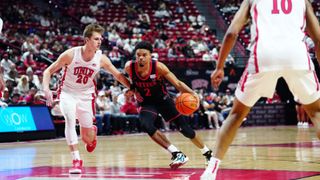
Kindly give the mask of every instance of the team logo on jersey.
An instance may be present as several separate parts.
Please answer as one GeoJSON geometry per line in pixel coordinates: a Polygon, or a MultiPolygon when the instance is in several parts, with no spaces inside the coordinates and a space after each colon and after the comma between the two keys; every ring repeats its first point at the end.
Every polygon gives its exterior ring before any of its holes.
{"type": "Polygon", "coordinates": [[[93,62],[92,66],[95,67],[98,65],[94,63],[93,62]]]}
{"type": "Polygon", "coordinates": [[[150,77],[150,79],[155,79],[156,77],[156,75],[155,74],[151,74],[150,77]]]}

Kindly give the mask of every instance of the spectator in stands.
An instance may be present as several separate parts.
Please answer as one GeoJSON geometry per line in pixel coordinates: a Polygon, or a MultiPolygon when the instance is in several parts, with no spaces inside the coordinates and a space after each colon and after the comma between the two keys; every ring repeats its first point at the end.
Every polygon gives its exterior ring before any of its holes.
{"type": "Polygon", "coordinates": [[[207,50],[203,53],[202,58],[202,60],[205,61],[212,61],[213,59],[209,52],[209,50],[207,50]]]}
{"type": "Polygon", "coordinates": [[[36,92],[37,94],[37,89],[35,87],[31,87],[26,95],[23,100],[25,103],[25,104],[29,105],[34,104],[35,96],[36,92]]]}
{"type": "Polygon", "coordinates": [[[51,23],[49,19],[46,15],[42,16],[40,18],[40,25],[43,27],[50,27],[51,25],[51,23]]]}
{"type": "Polygon", "coordinates": [[[170,58],[178,58],[179,56],[177,48],[175,45],[175,43],[171,43],[169,49],[168,50],[167,57],[170,58]]]}
{"type": "Polygon", "coordinates": [[[203,108],[204,106],[205,112],[203,113],[207,114],[209,128],[212,129],[213,127],[212,122],[216,123],[215,124],[216,129],[218,129],[220,128],[218,118],[218,114],[215,109],[216,103],[215,105],[214,99],[215,99],[217,95],[212,93],[207,95],[206,95],[202,103],[203,103],[203,108]]]}
{"type": "Polygon", "coordinates": [[[110,86],[110,89],[112,97],[117,96],[122,93],[121,88],[119,85],[119,82],[115,80],[114,79],[113,85],[110,86]]]}
{"type": "Polygon", "coordinates": [[[52,50],[56,53],[62,53],[60,52],[64,51],[65,48],[64,47],[59,41],[54,41],[52,48],[52,50]]]}
{"type": "Polygon", "coordinates": [[[40,46],[40,55],[41,55],[48,58],[52,59],[53,57],[53,52],[51,52],[51,51],[48,47],[48,43],[42,43],[40,46]]]}
{"type": "Polygon", "coordinates": [[[13,92],[13,90],[17,85],[16,81],[15,81],[11,79],[7,79],[6,81],[5,79],[5,86],[3,88],[5,87],[8,88],[8,89],[11,95],[11,92],[13,92]]]}
{"type": "Polygon", "coordinates": [[[143,12],[141,9],[139,12],[137,23],[136,23],[138,27],[146,30],[150,29],[150,22],[151,24],[150,18],[148,14],[143,12]]]}
{"type": "Polygon", "coordinates": [[[116,44],[118,40],[119,38],[120,40],[120,37],[116,30],[117,29],[112,29],[111,32],[108,32],[108,40],[111,46],[116,46],[116,44]]]}
{"type": "Polygon", "coordinates": [[[26,75],[22,75],[18,83],[18,86],[17,87],[19,91],[19,94],[24,95],[28,93],[30,89],[29,87],[28,78],[26,75]]]}
{"type": "Polygon", "coordinates": [[[111,106],[111,118],[112,130],[112,134],[123,134],[124,124],[124,118],[125,114],[120,111],[120,109],[121,105],[118,102],[118,96],[113,96],[111,106]]]}
{"type": "Polygon", "coordinates": [[[176,6],[175,12],[178,14],[184,14],[185,12],[185,8],[180,4],[182,3],[178,3],[177,8],[176,6]]]}
{"type": "Polygon", "coordinates": [[[10,65],[10,70],[8,74],[3,78],[6,80],[10,80],[16,82],[19,76],[19,74],[16,68],[15,64],[11,66],[10,65]]]}
{"type": "Polygon", "coordinates": [[[133,92],[129,90],[125,94],[125,103],[120,107],[120,111],[124,113],[125,114],[124,119],[126,123],[127,125],[128,123],[128,129],[126,129],[130,132],[134,132],[138,131],[139,117],[138,112],[138,108],[136,102],[135,103],[133,92]]]}
{"type": "Polygon", "coordinates": [[[154,48],[157,49],[162,49],[166,48],[166,44],[164,40],[159,38],[156,38],[154,44],[154,48]]]}
{"type": "Polygon", "coordinates": [[[33,104],[36,105],[45,105],[46,103],[45,96],[43,92],[37,91],[35,95],[34,94],[34,99],[33,104]]]}
{"type": "Polygon", "coordinates": [[[37,65],[35,60],[34,59],[34,55],[32,51],[27,51],[29,52],[25,52],[21,58],[21,60],[23,63],[23,64],[25,67],[26,68],[30,67],[34,69],[34,67],[35,69],[37,65]]]}
{"type": "Polygon", "coordinates": [[[202,27],[205,23],[206,21],[206,20],[205,16],[204,16],[200,14],[198,14],[197,18],[197,22],[198,26],[202,27]]]}
{"type": "Polygon", "coordinates": [[[29,52],[37,52],[37,50],[34,44],[33,39],[31,36],[29,36],[25,39],[27,40],[22,44],[21,49],[22,53],[29,52]]]}
{"type": "Polygon", "coordinates": [[[120,107],[120,111],[128,115],[130,114],[130,115],[134,114],[137,115],[138,113],[138,108],[134,100],[133,92],[131,90],[127,90],[125,93],[125,100],[124,104],[120,107]]]}
{"type": "Polygon", "coordinates": [[[112,0],[112,3],[117,5],[121,3],[123,1],[121,0],[112,0]]]}
{"type": "Polygon", "coordinates": [[[81,23],[86,25],[89,24],[96,23],[97,21],[93,14],[91,13],[87,13],[89,14],[85,14],[81,17],[80,21],[81,23]]]}
{"type": "Polygon", "coordinates": [[[133,40],[132,42],[131,38],[129,38],[125,40],[124,43],[124,47],[123,48],[127,53],[132,54],[132,53],[134,49],[133,40]]]}
{"type": "Polygon", "coordinates": [[[11,66],[15,66],[15,65],[9,58],[8,53],[4,53],[3,56],[3,57],[1,61],[1,67],[3,71],[2,71],[4,78],[6,75],[7,77],[11,69],[11,66]]]}
{"type": "Polygon", "coordinates": [[[8,88],[4,88],[4,91],[3,89],[2,94],[1,101],[6,103],[9,104],[10,104],[11,100],[10,93],[8,88]]]}
{"type": "Polygon", "coordinates": [[[38,89],[40,89],[40,81],[38,75],[34,74],[34,73],[31,67],[28,67],[26,71],[26,75],[28,76],[29,86],[30,88],[34,87],[38,89]]]}
{"type": "Polygon", "coordinates": [[[19,93],[14,93],[11,97],[10,105],[16,105],[21,104],[20,101],[20,97],[21,97],[19,93]]]}
{"type": "Polygon", "coordinates": [[[154,17],[161,18],[169,17],[171,16],[171,12],[167,9],[166,4],[162,1],[160,1],[159,4],[158,8],[155,12],[154,17]]]}
{"type": "Polygon", "coordinates": [[[119,68],[121,65],[122,56],[118,50],[119,48],[117,46],[113,46],[112,51],[109,52],[108,56],[112,62],[115,67],[119,68]]]}
{"type": "Polygon", "coordinates": [[[98,130],[98,133],[107,134],[111,134],[111,123],[110,119],[111,115],[111,101],[109,96],[107,96],[106,92],[102,90],[98,93],[98,97],[96,100],[97,109],[96,118],[98,130]]]}

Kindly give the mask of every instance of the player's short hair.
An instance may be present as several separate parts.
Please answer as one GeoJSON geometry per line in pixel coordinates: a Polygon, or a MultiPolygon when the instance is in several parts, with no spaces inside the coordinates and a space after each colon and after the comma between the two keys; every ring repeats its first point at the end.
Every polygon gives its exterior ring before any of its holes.
{"type": "Polygon", "coordinates": [[[97,32],[101,34],[103,34],[105,30],[103,27],[98,24],[94,23],[95,24],[90,24],[86,26],[84,30],[83,35],[84,39],[86,37],[90,38],[92,36],[93,32],[97,32]]]}
{"type": "Polygon", "coordinates": [[[137,43],[134,50],[134,52],[135,54],[137,49],[142,49],[149,50],[150,54],[153,52],[153,47],[151,43],[147,41],[142,41],[138,43],[137,43]]]}

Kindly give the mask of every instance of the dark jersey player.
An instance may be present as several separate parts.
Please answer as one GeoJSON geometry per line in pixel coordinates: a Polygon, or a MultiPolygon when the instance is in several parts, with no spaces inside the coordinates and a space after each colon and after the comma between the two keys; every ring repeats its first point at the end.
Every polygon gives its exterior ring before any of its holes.
{"type": "Polygon", "coordinates": [[[175,169],[186,163],[189,158],[170,142],[163,133],[162,133],[155,127],[154,123],[159,113],[167,122],[172,121],[183,135],[191,140],[193,144],[199,148],[201,152],[207,159],[211,157],[211,152],[192,128],[187,123],[184,118],[176,109],[173,100],[168,93],[163,80],[168,80],[178,90],[182,93],[191,93],[198,97],[187,85],[179,80],[163,63],[151,59],[151,54],[153,50],[152,46],[149,42],[141,41],[135,46],[135,51],[136,61],[128,61],[125,66],[125,70],[129,75],[131,80],[132,86],[135,90],[136,97],[141,109],[139,115],[141,126],[155,142],[167,150],[172,154],[172,161],[170,165],[171,168],[175,169]]]}

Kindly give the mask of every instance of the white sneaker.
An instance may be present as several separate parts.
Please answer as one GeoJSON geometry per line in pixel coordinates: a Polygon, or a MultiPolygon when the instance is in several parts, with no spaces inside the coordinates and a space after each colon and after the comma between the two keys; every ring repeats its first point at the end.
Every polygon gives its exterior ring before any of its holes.
{"type": "Polygon", "coordinates": [[[303,122],[302,126],[305,128],[308,128],[309,127],[309,123],[307,122],[303,122]]]}
{"type": "Polygon", "coordinates": [[[171,154],[173,155],[171,159],[172,161],[173,162],[169,165],[172,169],[176,169],[185,164],[189,159],[185,154],[179,151],[180,152],[175,152],[171,154]]]}
{"type": "Polygon", "coordinates": [[[215,180],[217,175],[218,167],[219,169],[220,160],[217,159],[213,157],[211,157],[208,165],[206,169],[203,173],[200,178],[200,180],[215,180]]]}

